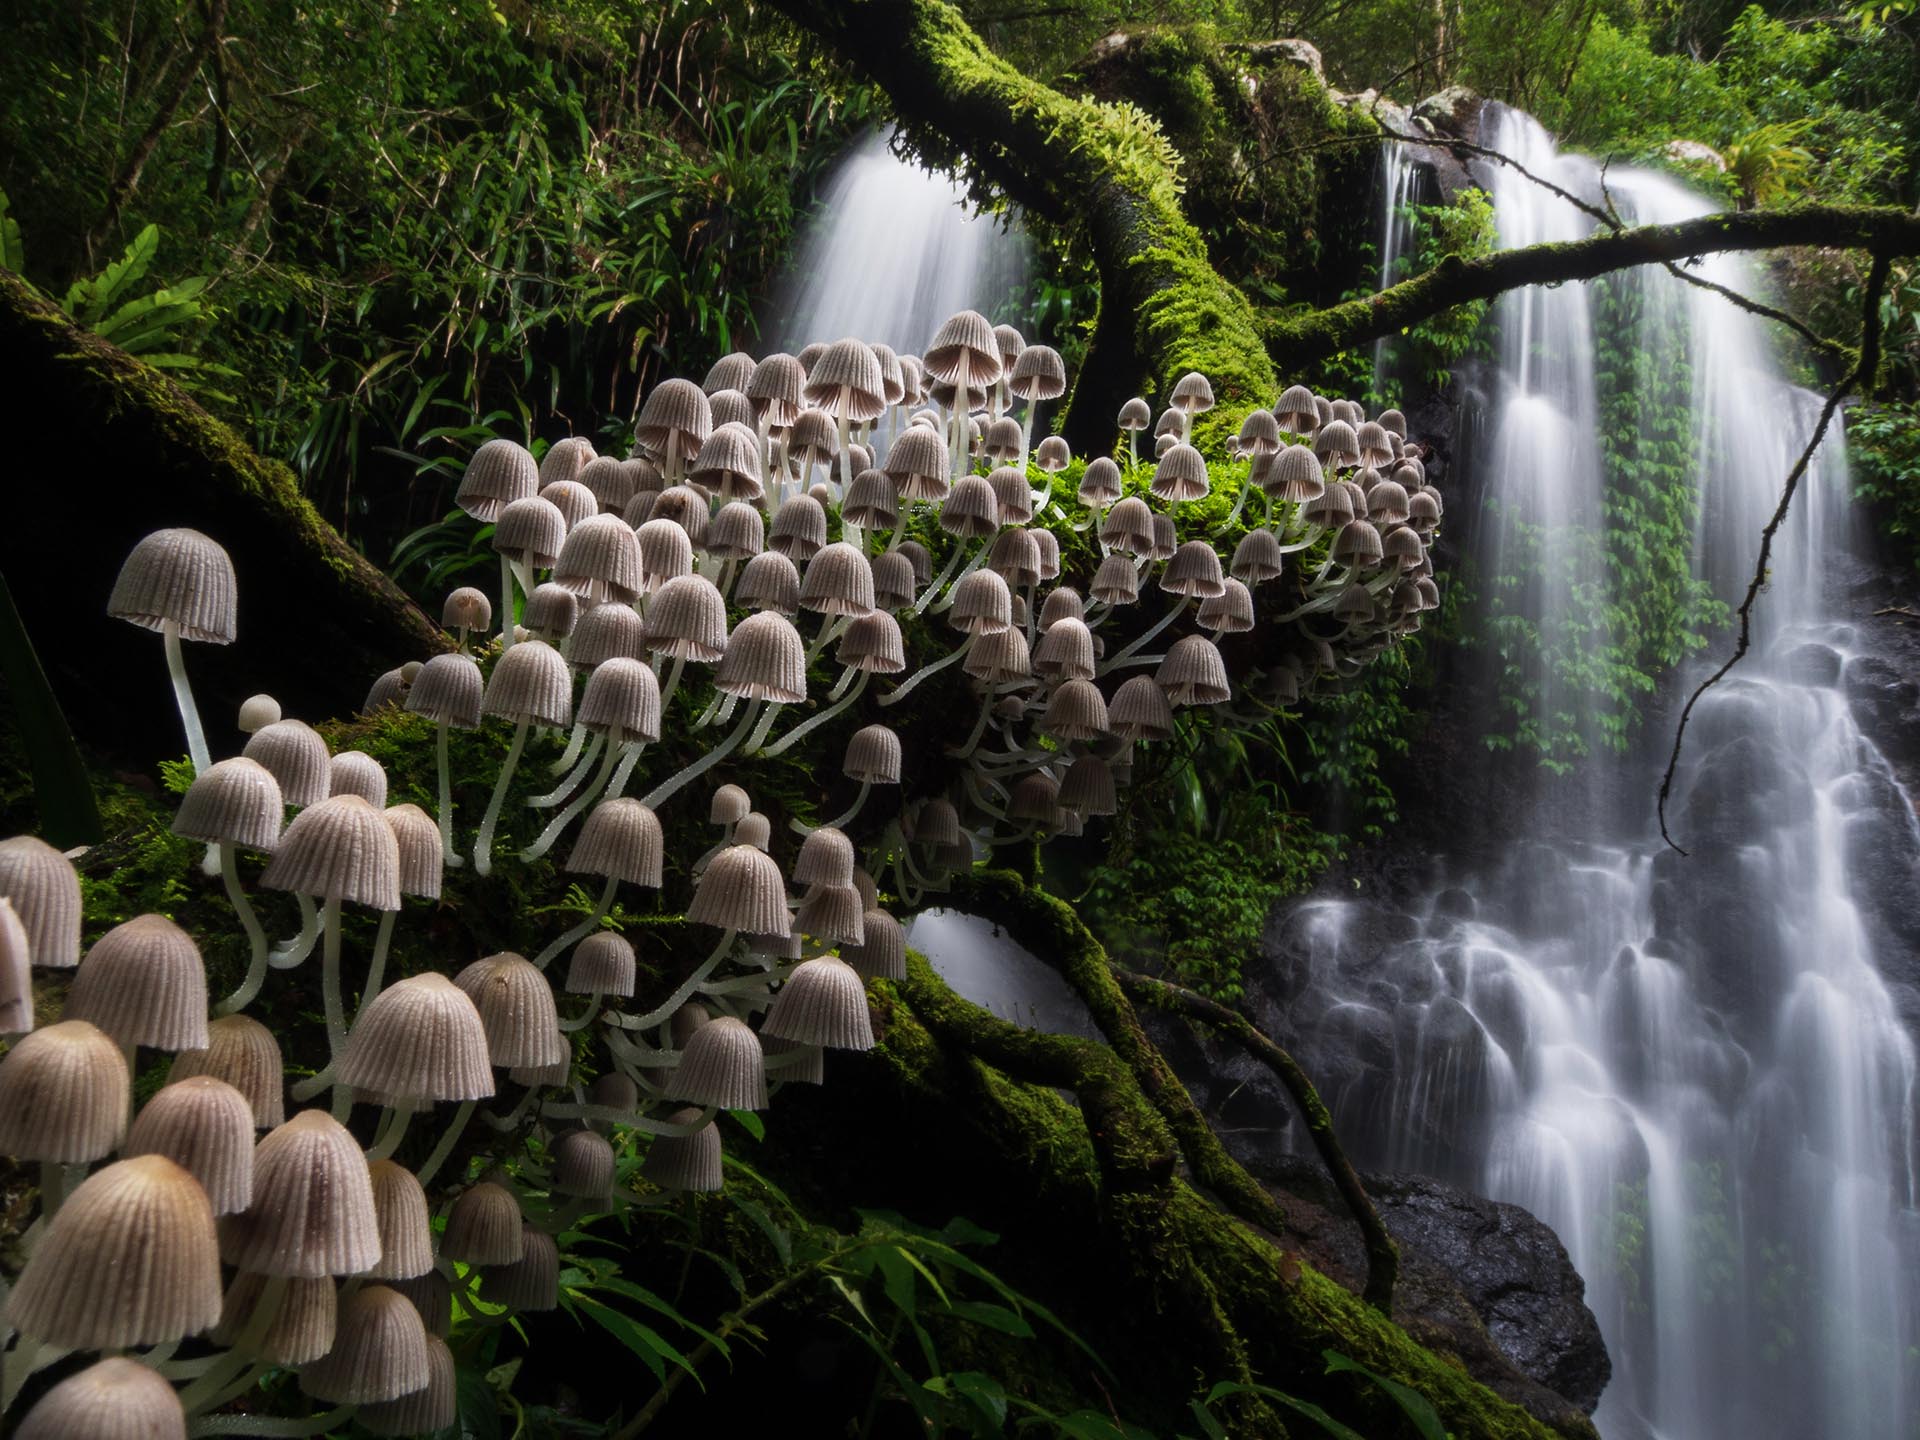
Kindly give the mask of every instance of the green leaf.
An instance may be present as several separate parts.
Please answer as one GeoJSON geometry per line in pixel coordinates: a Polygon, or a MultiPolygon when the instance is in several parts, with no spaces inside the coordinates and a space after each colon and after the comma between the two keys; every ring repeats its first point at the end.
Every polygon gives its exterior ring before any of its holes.
{"type": "Polygon", "coordinates": [[[1380,1375],[1337,1351],[1327,1350],[1322,1353],[1329,1373],[1354,1373],[1372,1381],[1389,1394],[1425,1440],[1449,1440],[1448,1433],[1430,1402],[1422,1395],[1409,1387],[1380,1375]]]}
{"type": "Polygon", "coordinates": [[[571,1297],[576,1305],[643,1361],[659,1380],[664,1381],[666,1362],[678,1366],[704,1390],[705,1386],[696,1369],[684,1354],[650,1327],[627,1316],[586,1295],[576,1293],[571,1297]]]}
{"type": "Polygon", "coordinates": [[[1021,1316],[1009,1308],[987,1302],[971,1301],[954,1301],[947,1307],[956,1316],[1000,1333],[1019,1338],[1031,1338],[1035,1333],[1031,1325],[1021,1316]]]}

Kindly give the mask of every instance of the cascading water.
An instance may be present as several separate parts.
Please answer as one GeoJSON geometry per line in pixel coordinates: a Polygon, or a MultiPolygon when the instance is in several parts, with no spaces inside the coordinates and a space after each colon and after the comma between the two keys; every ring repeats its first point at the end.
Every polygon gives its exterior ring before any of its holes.
{"type": "Polygon", "coordinates": [[[947,317],[959,310],[1012,300],[1026,283],[1031,265],[1028,245],[1018,226],[968,208],[965,187],[948,174],[924,169],[891,153],[889,136],[876,131],[851,148],[826,185],[817,214],[784,281],[776,288],[776,301],[765,328],[771,347],[796,350],[810,341],[853,335],[892,346],[897,352],[917,354],[947,317]]]}
{"type": "MultiPolygon", "coordinates": [[[[1533,816],[1504,816],[1506,860],[1385,921],[1349,901],[1312,902],[1291,919],[1307,976],[1289,1017],[1323,1072],[1348,1135],[1381,1167],[1424,1171],[1526,1206],[1557,1229],[1584,1278],[1615,1364],[1597,1419],[1610,1440],[1826,1436],[1891,1440],[1914,1432],[1909,1350],[1916,1339],[1914,1169],[1915,1050],[1880,973],[1890,941],[1857,860],[1878,847],[1920,854],[1911,805],[1852,717],[1839,685],[1851,638],[1821,600],[1822,558],[1845,539],[1845,454],[1836,433],[1818,456],[1775,552],[1750,659],[1700,704],[1671,813],[1691,859],[1663,850],[1644,802],[1619,822],[1557,794],[1533,816]]],[[[1532,575],[1496,606],[1539,627],[1543,648],[1594,646],[1602,492],[1592,290],[1574,285],[1516,293],[1498,306],[1500,368],[1477,459],[1487,511],[1470,531],[1483,576],[1532,575]]],[[[1613,337],[1646,376],[1682,377],[1699,506],[1695,569],[1723,598],[1738,599],[1787,470],[1811,433],[1820,401],[1778,377],[1761,322],[1716,296],[1652,268],[1608,282],[1635,288],[1631,332],[1613,337]]],[[[1503,245],[1579,237],[1593,219],[1506,167],[1488,173],[1503,245]]],[[[1485,142],[1576,194],[1602,199],[1599,171],[1556,150],[1530,118],[1495,112],[1485,142]]],[[[1672,222],[1711,208],[1667,178],[1614,169],[1604,185],[1628,222],[1672,222]]],[[[1652,796],[1660,760],[1598,749],[1583,793],[1652,796]]],[[[1569,704],[1547,662],[1530,676],[1542,715],[1569,704]]],[[[1725,258],[1702,266],[1705,278],[1751,290],[1747,266],[1725,258]]]]}

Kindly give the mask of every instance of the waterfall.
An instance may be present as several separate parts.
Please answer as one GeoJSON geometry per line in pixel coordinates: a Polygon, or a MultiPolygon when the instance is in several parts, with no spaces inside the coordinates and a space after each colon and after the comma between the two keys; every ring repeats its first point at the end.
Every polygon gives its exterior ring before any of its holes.
{"type": "MultiPolygon", "coordinates": [[[[1380,199],[1378,289],[1383,290],[1407,277],[1412,269],[1407,263],[1415,232],[1408,208],[1415,200],[1421,174],[1414,147],[1396,138],[1381,143],[1375,187],[1380,199]]],[[[1398,348],[1390,337],[1383,337],[1374,344],[1374,388],[1377,396],[1384,396],[1396,368],[1398,348]]]]}
{"type": "Polygon", "coordinates": [[[769,348],[796,351],[813,340],[829,342],[850,335],[889,345],[898,352],[918,354],[949,315],[966,307],[981,310],[996,322],[1007,317],[1030,275],[1030,247],[1017,225],[970,209],[964,185],[948,174],[922,168],[893,154],[889,135],[875,131],[854,145],[832,173],[791,266],[774,291],[774,302],[762,326],[769,348]]]}
{"type": "MultiPolygon", "coordinates": [[[[1920,855],[1911,802],[1850,713],[1841,685],[1853,637],[1822,600],[1822,558],[1847,539],[1844,441],[1823,445],[1775,551],[1750,658],[1699,705],[1671,812],[1690,859],[1663,849],[1644,801],[1616,821],[1591,796],[1652,796],[1665,752],[1594,749],[1583,786],[1498,823],[1506,857],[1488,872],[1448,877],[1405,913],[1386,916],[1350,900],[1312,901],[1289,920],[1309,981],[1291,1005],[1347,1132],[1374,1164],[1431,1173],[1528,1208],[1557,1229],[1582,1275],[1615,1364],[1597,1419],[1608,1440],[1825,1436],[1893,1440],[1915,1428],[1909,1352],[1915,1341],[1914,1046],[1881,972],[1896,943],[1873,917],[1887,901],[1863,869],[1877,853],[1920,855]]],[[[1699,500],[1694,572],[1735,602],[1752,572],[1759,532],[1821,403],[1781,378],[1763,321],[1652,266],[1616,279],[1611,318],[1635,374],[1595,375],[1596,287],[1582,284],[1513,293],[1495,306],[1500,361],[1469,465],[1484,488],[1484,511],[1465,526],[1482,577],[1529,576],[1505,591],[1489,580],[1485,623],[1537,625],[1544,659],[1527,677],[1539,718],[1579,705],[1552,660],[1588,651],[1605,636],[1596,596],[1644,577],[1606,575],[1598,543],[1608,476],[1598,442],[1602,396],[1622,385],[1677,387],[1699,500]]],[[[1613,201],[1627,222],[1674,222],[1712,207],[1665,176],[1612,168],[1561,154],[1531,118],[1495,108],[1485,142],[1576,194],[1613,201]]],[[[1503,246],[1578,238],[1594,220],[1506,166],[1487,173],[1503,246]]],[[[1743,260],[1721,256],[1698,267],[1701,276],[1751,292],[1756,278],[1743,260]]],[[[1648,722],[1663,743],[1672,717],[1648,722]]]]}

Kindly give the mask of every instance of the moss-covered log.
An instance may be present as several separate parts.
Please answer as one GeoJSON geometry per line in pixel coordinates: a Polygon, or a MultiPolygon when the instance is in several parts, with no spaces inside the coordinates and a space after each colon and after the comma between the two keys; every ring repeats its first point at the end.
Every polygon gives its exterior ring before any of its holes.
{"type": "Polygon", "coordinates": [[[238,640],[231,646],[187,645],[187,659],[216,755],[236,750],[235,707],[249,693],[276,694],[289,714],[315,719],[353,711],[378,672],[445,647],[446,639],[385,575],[345,543],[304,498],[287,466],[261,458],[166,376],[75,325],[17,276],[0,270],[0,350],[9,360],[11,474],[0,561],[28,632],[77,733],[132,759],[151,760],[153,706],[163,703],[168,679],[159,636],[107,617],[104,608],[120,564],[140,537],[160,527],[191,526],[221,541],[234,560],[242,605],[238,640]]]}

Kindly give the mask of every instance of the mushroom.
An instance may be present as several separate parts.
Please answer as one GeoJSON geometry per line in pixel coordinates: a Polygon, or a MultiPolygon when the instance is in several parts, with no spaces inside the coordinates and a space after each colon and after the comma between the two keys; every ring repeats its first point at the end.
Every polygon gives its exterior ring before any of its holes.
{"type": "Polygon", "coordinates": [[[181,640],[224,645],[234,640],[238,590],[230,557],[219,544],[195,529],[173,528],[153,532],[137,544],[121,568],[108,602],[107,614],[162,633],[168,668],[196,774],[211,763],[205,735],[190,686],[181,649],[181,640]]]}
{"type": "Polygon", "coordinates": [[[473,857],[476,872],[483,877],[491,871],[493,839],[508,787],[523,750],[530,726],[535,722],[554,728],[566,728],[572,716],[572,682],[565,662],[554,648],[535,639],[501,655],[488,682],[482,699],[482,714],[513,720],[514,733],[478,833],[473,857]]]}
{"type": "Polygon", "coordinates": [[[436,767],[438,787],[437,825],[441,841],[443,864],[456,868],[466,863],[455,847],[452,838],[453,808],[448,748],[449,728],[475,729],[481,722],[484,682],[478,665],[464,653],[437,655],[426,662],[406,697],[408,710],[434,721],[436,728],[436,767]]]}

